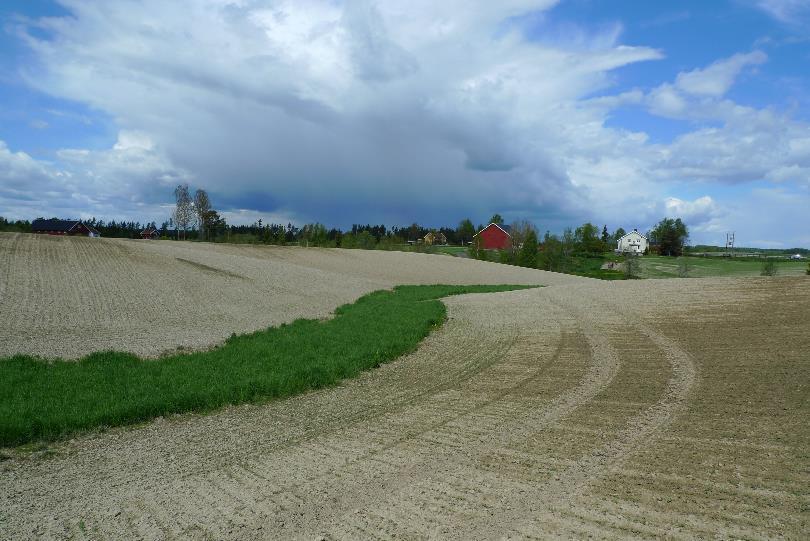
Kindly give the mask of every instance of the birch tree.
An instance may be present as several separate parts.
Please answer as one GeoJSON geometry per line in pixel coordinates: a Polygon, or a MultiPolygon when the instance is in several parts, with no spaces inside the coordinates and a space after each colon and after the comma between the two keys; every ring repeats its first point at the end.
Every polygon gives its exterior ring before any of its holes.
{"type": "Polygon", "coordinates": [[[199,188],[195,193],[194,200],[194,209],[193,209],[200,233],[200,239],[205,241],[207,230],[207,220],[209,213],[211,210],[211,203],[206,191],[199,188]]]}
{"type": "Polygon", "coordinates": [[[192,220],[193,214],[193,203],[189,193],[188,185],[182,184],[175,189],[176,205],[173,215],[175,223],[178,229],[183,231],[183,236],[185,240],[187,230],[192,220]]]}

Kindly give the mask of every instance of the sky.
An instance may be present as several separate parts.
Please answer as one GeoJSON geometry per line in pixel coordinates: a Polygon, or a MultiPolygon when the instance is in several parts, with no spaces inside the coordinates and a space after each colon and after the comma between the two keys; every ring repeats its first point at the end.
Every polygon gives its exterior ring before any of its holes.
{"type": "Polygon", "coordinates": [[[161,0],[1,0],[0,5],[0,215],[13,220],[43,217],[120,219],[161,222],[169,218],[177,184],[207,190],[214,206],[232,223],[317,221],[334,228],[362,224],[453,226],[466,217],[479,224],[498,212],[508,221],[530,220],[542,231],[558,232],[585,222],[645,231],[664,217],[680,217],[689,225],[692,244],[724,244],[726,232],[735,232],[738,246],[810,247],[810,0],[711,0],[652,2],[637,0],[442,0],[198,0],[180,3],[161,0]]]}

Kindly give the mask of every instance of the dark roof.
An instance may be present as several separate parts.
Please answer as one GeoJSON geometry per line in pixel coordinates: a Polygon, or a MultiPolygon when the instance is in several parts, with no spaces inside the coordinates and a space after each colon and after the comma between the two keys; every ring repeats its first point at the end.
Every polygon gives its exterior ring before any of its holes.
{"type": "Polygon", "coordinates": [[[35,219],[32,223],[32,232],[43,231],[60,231],[67,232],[80,223],[92,233],[99,234],[99,233],[95,228],[90,225],[77,220],[42,219],[35,219]]]}
{"type": "Polygon", "coordinates": [[[78,220],[39,219],[37,219],[32,222],[32,231],[63,231],[67,232],[77,224],[78,220]]]}

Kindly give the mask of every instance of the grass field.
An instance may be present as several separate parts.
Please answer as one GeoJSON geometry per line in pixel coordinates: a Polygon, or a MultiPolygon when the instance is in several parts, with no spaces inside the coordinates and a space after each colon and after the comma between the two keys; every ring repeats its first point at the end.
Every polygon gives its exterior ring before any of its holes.
{"type": "Polygon", "coordinates": [[[529,286],[437,286],[405,286],[366,295],[353,304],[338,307],[334,318],[326,320],[301,320],[248,335],[232,337],[223,345],[210,351],[175,355],[152,361],[144,361],[131,354],[116,352],[94,353],[76,362],[18,356],[0,361],[0,446],[15,445],[38,439],[51,440],[82,429],[132,423],[179,412],[208,410],[225,405],[284,397],[331,385],[411,351],[445,316],[445,307],[437,298],[459,294],[503,291],[524,288],[529,286]]]}
{"type": "MultiPolygon", "coordinates": [[[[686,261],[689,268],[689,277],[697,278],[714,277],[736,277],[759,276],[762,270],[763,261],[754,259],[714,257],[692,257],[676,258],[660,256],[643,256],[641,260],[641,278],[678,278],[680,260],[686,261]]],[[[786,276],[795,276],[804,275],[808,267],[808,261],[789,261],[780,259],[774,262],[777,269],[777,275],[786,276]]]]}
{"type": "Polygon", "coordinates": [[[396,251],[408,252],[425,253],[439,254],[454,255],[465,254],[468,252],[468,248],[460,246],[442,245],[427,245],[421,244],[415,245],[407,244],[391,245],[389,249],[396,251]]]}

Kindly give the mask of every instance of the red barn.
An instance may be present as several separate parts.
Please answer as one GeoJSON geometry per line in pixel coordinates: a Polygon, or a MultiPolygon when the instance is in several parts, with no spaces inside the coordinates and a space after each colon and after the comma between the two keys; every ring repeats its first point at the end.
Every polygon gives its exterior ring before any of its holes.
{"type": "Polygon", "coordinates": [[[510,248],[512,239],[509,226],[491,223],[475,235],[481,241],[481,248],[486,249],[495,249],[500,250],[510,248]]]}
{"type": "Polygon", "coordinates": [[[40,234],[59,235],[80,236],[99,237],[100,233],[93,227],[80,221],[76,220],[42,219],[40,218],[32,221],[32,232],[40,234]]]}

